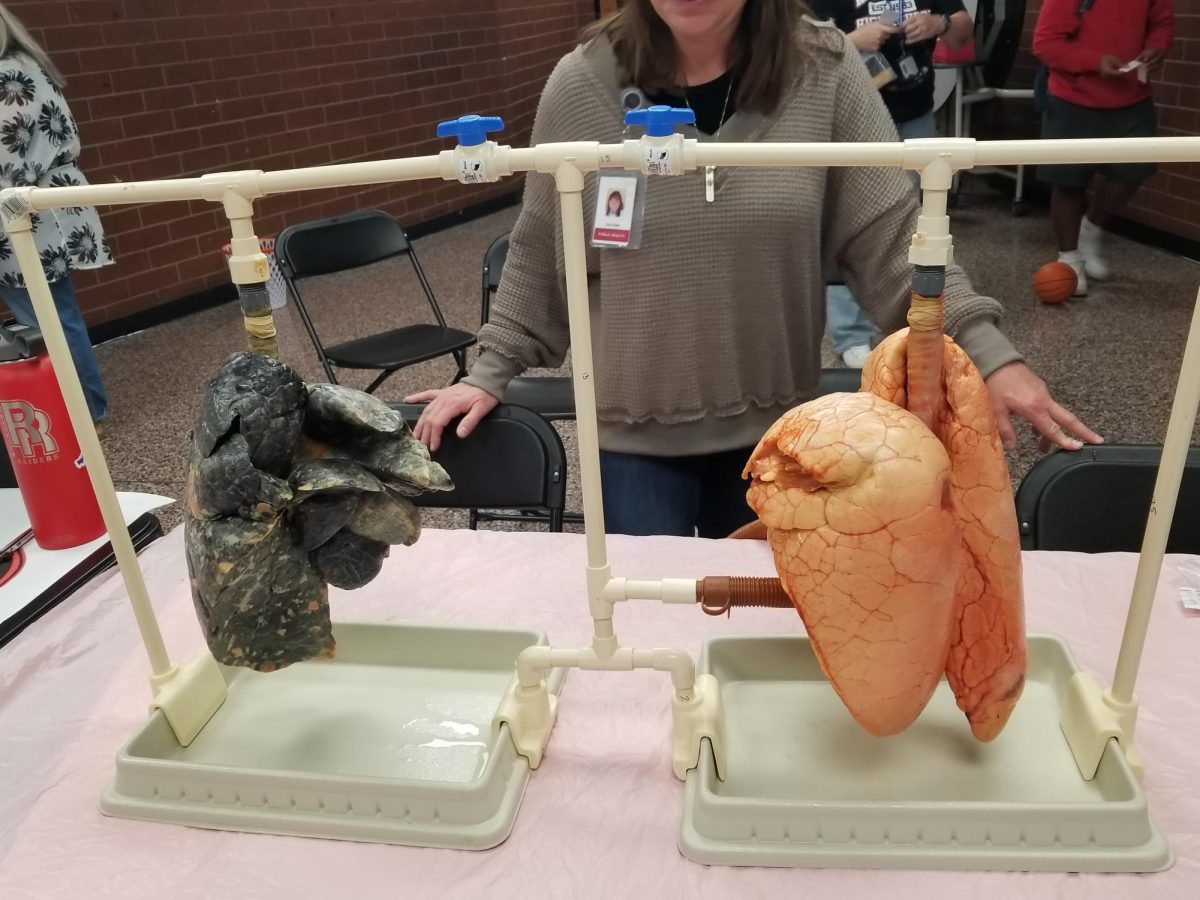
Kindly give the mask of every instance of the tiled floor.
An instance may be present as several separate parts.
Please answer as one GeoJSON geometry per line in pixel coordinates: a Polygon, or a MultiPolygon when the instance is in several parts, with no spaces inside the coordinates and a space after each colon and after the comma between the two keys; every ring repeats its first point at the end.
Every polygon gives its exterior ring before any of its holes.
{"type": "MultiPolygon", "coordinates": [[[[1059,306],[1044,306],[1033,297],[1028,286],[1032,271],[1053,257],[1048,222],[1043,213],[1020,219],[1009,217],[1008,203],[970,180],[961,206],[951,214],[957,255],[980,291],[1000,298],[1007,310],[1003,328],[1060,400],[1111,442],[1161,442],[1200,276],[1198,263],[1118,239],[1112,241],[1113,281],[1093,286],[1091,296],[1059,306]]],[[[110,392],[112,412],[105,445],[119,489],[153,491],[179,498],[183,489],[185,449],[196,404],[208,379],[224,358],[244,345],[239,314],[228,305],[102,345],[98,353],[110,392]]],[[[315,281],[307,293],[320,334],[334,342],[429,316],[408,264],[400,261],[315,281]]],[[[487,244],[512,226],[517,211],[508,210],[420,240],[415,247],[450,324],[473,330],[478,326],[480,266],[487,244]]],[[[309,380],[322,380],[321,369],[292,307],[277,315],[281,357],[309,380]]],[[[392,378],[379,395],[390,400],[420,388],[443,384],[453,372],[450,362],[417,366],[392,378]]],[[[1037,459],[1036,441],[1024,425],[1020,446],[1009,458],[1015,481],[1037,459]]],[[[465,515],[443,512],[427,514],[429,524],[445,527],[465,524],[465,515]]],[[[570,454],[575,452],[573,423],[561,428],[570,454]]],[[[581,508],[577,484],[571,484],[569,508],[581,508]]],[[[342,383],[363,387],[368,379],[348,373],[342,383]]],[[[164,517],[168,528],[180,520],[177,506],[164,517]]]]}

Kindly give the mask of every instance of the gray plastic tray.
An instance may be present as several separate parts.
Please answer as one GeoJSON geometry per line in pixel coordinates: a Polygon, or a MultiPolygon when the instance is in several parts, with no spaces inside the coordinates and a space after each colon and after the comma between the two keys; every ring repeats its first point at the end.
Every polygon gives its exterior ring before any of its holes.
{"type": "MultiPolygon", "coordinates": [[[[493,718],[522,648],[546,642],[539,632],[465,629],[376,624],[336,624],[337,661],[302,663],[268,675],[226,667],[229,697],[189,747],[180,746],[160,712],[118,754],[116,778],[102,796],[101,811],[110,815],[210,828],[464,849],[485,849],[501,843],[510,834],[529,774],[528,762],[517,754],[505,725],[493,735],[493,718]]],[[[549,688],[557,694],[566,670],[552,671],[549,688]]]]}
{"type": "Polygon", "coordinates": [[[1083,781],[1059,727],[1060,697],[1077,667],[1065,643],[1051,636],[1029,638],[1029,668],[1025,693],[1004,732],[990,745],[975,741],[944,680],[916,723],[900,735],[884,739],[870,737],[851,719],[822,672],[806,637],[722,637],[705,643],[699,670],[715,675],[721,687],[728,770],[719,781],[707,747],[685,785],[680,847],[686,857],[710,865],[1114,872],[1150,872],[1171,866],[1171,848],[1149,815],[1145,795],[1115,743],[1110,742],[1094,781],[1083,781]]]}

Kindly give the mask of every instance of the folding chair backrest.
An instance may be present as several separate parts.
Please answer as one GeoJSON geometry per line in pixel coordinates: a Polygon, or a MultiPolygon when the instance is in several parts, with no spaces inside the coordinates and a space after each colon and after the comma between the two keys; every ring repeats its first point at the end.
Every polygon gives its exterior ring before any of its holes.
{"type": "MultiPolygon", "coordinates": [[[[1161,445],[1099,445],[1072,452],[1058,451],[1039,460],[1022,480],[1015,497],[1023,549],[1092,552],[1136,552],[1140,550],[1161,454],[1161,445]]],[[[1168,552],[1200,554],[1200,448],[1192,447],[1188,457],[1168,543],[1168,552]]]]}
{"type": "Polygon", "coordinates": [[[497,238],[486,252],[483,269],[483,278],[481,308],[481,324],[487,324],[490,314],[490,303],[499,286],[503,269],[508,253],[510,236],[506,233],[497,238]]]}
{"type": "MultiPolygon", "coordinates": [[[[441,445],[433,457],[447,472],[456,486],[451,492],[423,494],[413,499],[416,505],[434,508],[564,510],[566,499],[566,454],[557,431],[543,418],[524,407],[502,404],[480,422],[468,438],[458,439],[453,424],[444,429],[441,445]]],[[[417,421],[423,407],[418,405],[394,404],[411,426],[417,421]]]]}
{"type": "Polygon", "coordinates": [[[410,243],[403,229],[393,217],[379,210],[366,211],[290,226],[284,229],[276,239],[275,254],[286,277],[294,279],[357,268],[412,251],[410,243]]]}

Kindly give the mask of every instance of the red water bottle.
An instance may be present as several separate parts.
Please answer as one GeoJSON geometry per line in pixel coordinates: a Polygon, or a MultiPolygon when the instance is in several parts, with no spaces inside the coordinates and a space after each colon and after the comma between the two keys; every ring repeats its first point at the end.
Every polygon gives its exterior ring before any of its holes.
{"type": "Polygon", "coordinates": [[[0,433],[8,453],[37,544],[45,550],[60,550],[90,542],[104,533],[105,526],[51,362],[36,329],[0,328],[0,433]]]}

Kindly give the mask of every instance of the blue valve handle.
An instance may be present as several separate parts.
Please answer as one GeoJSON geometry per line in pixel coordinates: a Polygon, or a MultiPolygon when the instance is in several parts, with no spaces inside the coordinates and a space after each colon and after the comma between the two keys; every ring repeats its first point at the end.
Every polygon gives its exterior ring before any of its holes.
{"type": "Polygon", "coordinates": [[[504,129],[504,121],[499,117],[483,117],[476,115],[466,115],[459,118],[441,122],[437,127],[437,137],[457,137],[460,145],[465,147],[476,146],[486,142],[488,133],[504,129]]]}
{"type": "Polygon", "coordinates": [[[674,134],[676,125],[696,124],[693,110],[686,108],[674,108],[664,105],[656,105],[648,108],[631,110],[626,114],[625,125],[644,125],[646,136],[665,137],[674,134]]]}

